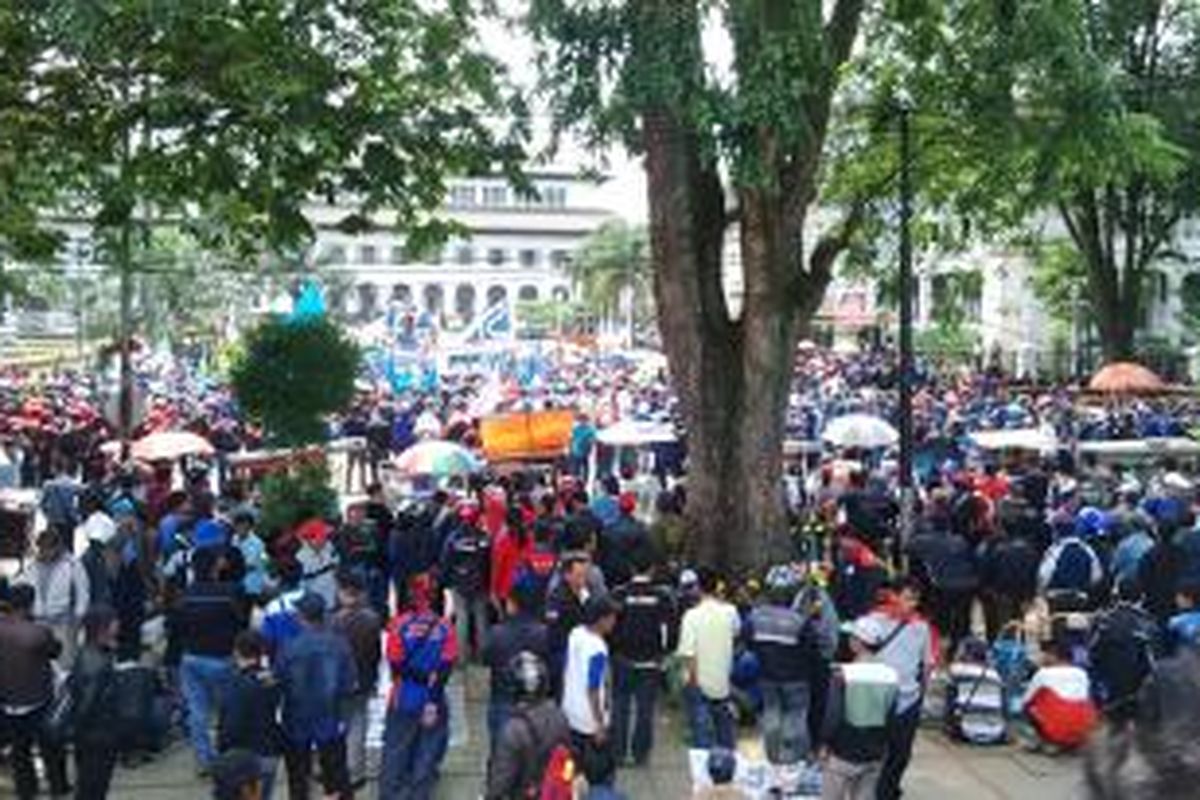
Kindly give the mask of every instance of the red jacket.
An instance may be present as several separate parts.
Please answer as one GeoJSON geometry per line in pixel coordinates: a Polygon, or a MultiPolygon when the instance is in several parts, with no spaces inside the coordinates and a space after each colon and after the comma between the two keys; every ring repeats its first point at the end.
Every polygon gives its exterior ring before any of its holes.
{"type": "Polygon", "coordinates": [[[506,526],[494,539],[492,549],[490,594],[495,600],[503,601],[509,597],[518,568],[526,559],[532,551],[533,547],[532,537],[526,537],[524,545],[517,540],[506,526]]]}

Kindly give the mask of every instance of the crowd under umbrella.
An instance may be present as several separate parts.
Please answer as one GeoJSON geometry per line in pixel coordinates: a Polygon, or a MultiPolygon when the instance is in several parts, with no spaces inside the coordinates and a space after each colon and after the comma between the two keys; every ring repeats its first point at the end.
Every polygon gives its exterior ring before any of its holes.
{"type": "Polygon", "coordinates": [[[870,414],[854,413],[838,417],[829,422],[822,433],[822,439],[827,443],[839,449],[875,449],[891,447],[899,442],[899,433],[895,427],[882,418],[870,414]]]}
{"type": "Polygon", "coordinates": [[[1139,395],[1160,393],[1166,390],[1167,386],[1161,378],[1148,368],[1133,362],[1114,362],[1104,366],[1092,376],[1087,387],[1090,391],[1111,395],[1139,395]]]}
{"type": "MultiPolygon", "coordinates": [[[[215,448],[207,439],[197,434],[185,431],[164,431],[150,434],[133,442],[130,449],[130,454],[133,459],[146,463],[161,462],[171,462],[188,457],[209,457],[215,454],[215,448]]],[[[119,440],[105,443],[103,450],[110,453],[119,453],[121,446],[119,440]]]]}
{"type": "Polygon", "coordinates": [[[395,469],[398,475],[405,478],[429,477],[434,478],[462,477],[481,471],[484,465],[481,459],[468,449],[454,442],[438,440],[417,443],[400,454],[394,462],[395,469]]]}

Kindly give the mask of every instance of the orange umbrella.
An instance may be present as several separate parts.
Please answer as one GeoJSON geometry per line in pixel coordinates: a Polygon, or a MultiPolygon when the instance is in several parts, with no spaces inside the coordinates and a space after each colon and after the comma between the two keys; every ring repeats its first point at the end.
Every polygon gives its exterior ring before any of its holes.
{"type": "Polygon", "coordinates": [[[1161,392],[1167,388],[1164,382],[1152,371],[1136,363],[1130,362],[1113,362],[1100,369],[1089,381],[1088,388],[1092,391],[1113,394],[1141,394],[1161,392]]]}

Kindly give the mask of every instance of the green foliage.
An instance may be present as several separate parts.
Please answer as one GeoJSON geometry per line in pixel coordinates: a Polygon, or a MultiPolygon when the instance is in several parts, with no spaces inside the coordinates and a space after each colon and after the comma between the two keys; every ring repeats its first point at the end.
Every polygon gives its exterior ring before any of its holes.
{"type": "Polygon", "coordinates": [[[517,180],[527,125],[521,101],[506,87],[499,63],[480,52],[474,32],[478,3],[468,0],[434,4],[413,0],[358,0],[354,2],[105,0],[32,0],[4,5],[0,26],[0,187],[0,245],[25,237],[45,209],[82,213],[101,231],[150,217],[182,228],[205,248],[216,248],[257,259],[264,252],[296,252],[314,236],[305,208],[315,200],[354,207],[337,225],[345,231],[362,231],[375,211],[405,230],[412,246],[447,235],[448,225],[431,213],[444,202],[447,175],[500,171],[517,180]]]}
{"type": "Polygon", "coordinates": [[[331,485],[329,470],[324,463],[302,465],[291,472],[274,473],[264,478],[261,489],[262,493],[261,514],[259,528],[269,539],[291,530],[304,521],[314,518],[327,518],[336,513],[338,506],[338,495],[331,485]]]}
{"type": "Polygon", "coordinates": [[[917,332],[914,341],[914,349],[922,356],[944,362],[959,364],[968,364],[973,362],[980,350],[981,338],[976,330],[960,323],[943,322],[939,321],[925,329],[917,332]]]}
{"type": "Polygon", "coordinates": [[[1087,269],[1077,250],[1067,241],[1056,241],[1039,245],[1032,250],[1033,266],[1031,282],[1035,295],[1054,321],[1067,325],[1073,324],[1077,313],[1087,316],[1093,313],[1086,289],[1087,269]]]}
{"type": "Polygon", "coordinates": [[[1183,279],[1180,291],[1180,299],[1184,323],[1192,337],[1200,336],[1200,275],[1190,274],[1183,279]]]}
{"type": "Polygon", "coordinates": [[[622,307],[624,298],[632,288],[634,301],[635,318],[644,319],[649,315],[652,304],[652,276],[650,267],[648,233],[644,226],[630,226],[624,220],[606,223],[585,241],[570,264],[569,271],[582,304],[591,312],[601,316],[613,317],[622,307]]]}
{"type": "Polygon", "coordinates": [[[522,301],[517,304],[516,315],[522,329],[544,335],[557,333],[574,323],[578,310],[573,303],[554,300],[543,300],[541,301],[522,301]]]}
{"type": "Polygon", "coordinates": [[[353,399],[355,381],[361,358],[358,346],[336,325],[324,317],[296,322],[272,316],[247,334],[244,349],[236,358],[230,372],[231,383],[237,400],[248,415],[262,424],[273,443],[290,446],[319,442],[325,438],[325,416],[344,409],[353,399]]]}

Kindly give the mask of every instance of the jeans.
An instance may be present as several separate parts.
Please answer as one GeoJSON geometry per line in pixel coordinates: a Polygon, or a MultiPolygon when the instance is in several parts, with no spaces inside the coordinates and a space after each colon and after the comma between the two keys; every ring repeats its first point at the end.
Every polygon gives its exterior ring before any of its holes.
{"type": "Polygon", "coordinates": [[[874,800],[881,766],[879,761],[861,763],[845,761],[832,755],[822,767],[822,800],[874,800]]]}
{"type": "Polygon", "coordinates": [[[67,783],[65,751],[62,746],[46,740],[40,730],[45,707],[20,715],[4,715],[4,726],[12,746],[11,755],[14,789],[19,800],[31,800],[38,794],[38,780],[33,757],[33,745],[37,743],[39,753],[44,763],[49,792],[53,794],[64,794],[67,783]]]}
{"type": "Polygon", "coordinates": [[[761,726],[768,761],[773,764],[795,764],[807,758],[810,748],[808,724],[808,710],[810,695],[810,686],[804,682],[778,682],[762,680],[760,684],[763,700],[761,726]]]}
{"type": "Polygon", "coordinates": [[[494,689],[489,698],[487,710],[487,722],[489,737],[489,753],[494,753],[495,748],[512,713],[513,703],[511,699],[498,693],[494,689]]]}
{"type": "Polygon", "coordinates": [[[482,595],[470,599],[458,591],[453,590],[453,599],[457,642],[464,657],[477,657],[481,653],[488,626],[488,602],[486,597],[482,595]],[[470,636],[473,627],[474,639],[470,636]]]}
{"type": "Polygon", "coordinates": [[[259,756],[262,784],[261,789],[261,800],[271,800],[279,758],[276,756],[259,756]]]}
{"type": "Polygon", "coordinates": [[[93,744],[75,746],[76,775],[75,800],[103,800],[107,797],[118,754],[116,747],[98,747],[93,744]]]}
{"type": "Polygon", "coordinates": [[[653,744],[654,718],[661,680],[661,671],[655,667],[639,667],[617,660],[614,664],[613,709],[613,734],[616,758],[622,760],[631,752],[633,760],[638,764],[643,764],[648,760],[653,744]],[[630,724],[632,720],[632,742],[630,742],[630,724]]]}
{"type": "Polygon", "coordinates": [[[684,699],[692,737],[692,747],[699,749],[708,749],[715,746],[733,749],[735,736],[734,721],[728,699],[714,700],[706,697],[698,687],[690,686],[684,688],[684,699]]]}
{"type": "Polygon", "coordinates": [[[209,730],[211,717],[219,711],[227,688],[233,676],[233,668],[229,659],[202,655],[186,654],[182,657],[180,668],[181,691],[187,708],[187,724],[189,738],[199,766],[207,768],[213,759],[214,753],[209,730]]]}
{"type": "Polygon", "coordinates": [[[911,759],[913,747],[921,716],[922,702],[918,701],[911,708],[897,716],[889,730],[887,751],[879,779],[876,797],[880,800],[898,800],[902,795],[901,783],[903,775],[911,759]]]}
{"type": "MultiPolygon", "coordinates": [[[[326,794],[345,800],[353,797],[346,765],[346,743],[344,738],[340,738],[317,746],[317,753],[321,769],[320,781],[326,794]]],[[[289,800],[308,800],[310,795],[312,768],[312,746],[308,743],[301,745],[289,743],[284,753],[289,793],[289,800]]]]}
{"type": "Polygon", "coordinates": [[[371,605],[380,615],[382,619],[387,620],[391,617],[389,605],[389,593],[390,585],[386,570],[378,566],[372,566],[367,569],[367,586],[371,605]]]}
{"type": "Polygon", "coordinates": [[[367,750],[366,743],[370,694],[352,696],[347,702],[348,710],[346,745],[348,770],[351,784],[367,778],[367,750]]]}
{"type": "Polygon", "coordinates": [[[432,800],[437,785],[439,768],[447,750],[449,739],[449,730],[446,705],[439,706],[437,719],[432,726],[423,725],[421,716],[389,709],[385,727],[383,760],[379,784],[379,800],[432,800]]]}

